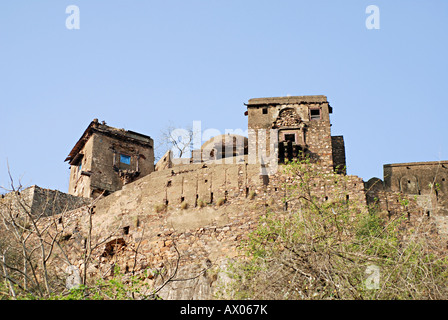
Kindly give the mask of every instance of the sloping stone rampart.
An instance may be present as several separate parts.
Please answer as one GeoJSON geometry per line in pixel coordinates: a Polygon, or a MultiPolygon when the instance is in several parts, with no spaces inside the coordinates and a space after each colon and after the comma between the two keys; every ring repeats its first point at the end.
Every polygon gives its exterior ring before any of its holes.
{"type": "MultiPolygon", "coordinates": [[[[241,254],[238,249],[241,244],[258,225],[260,217],[266,214],[266,210],[287,213],[296,209],[292,200],[289,206],[285,206],[285,197],[288,193],[286,186],[292,179],[279,170],[278,174],[268,177],[260,175],[260,166],[248,164],[192,164],[155,172],[96,202],[92,218],[94,242],[99,242],[104,236],[113,235],[96,253],[93,264],[87,269],[93,274],[108,277],[117,265],[122,272],[144,275],[143,270],[153,270],[156,275],[162,270],[172,270],[180,257],[177,278],[191,280],[171,282],[158,294],[165,299],[212,299],[220,278],[225,277],[224,269],[227,264],[241,254]],[[199,199],[208,203],[204,206],[198,204],[199,199]],[[182,207],[182,202],[188,203],[188,207],[182,207]],[[159,205],[164,205],[163,210],[158,210],[159,205]]],[[[312,192],[322,201],[342,200],[359,201],[365,205],[364,185],[358,176],[338,176],[343,178],[337,188],[343,192],[339,199],[335,199],[335,182],[330,178],[326,181],[314,181],[312,192]]],[[[82,254],[88,229],[87,210],[72,213],[78,215],[77,222],[69,241],[71,259],[82,271],[82,261],[75,261],[82,254]]],[[[155,286],[160,285],[162,278],[149,276],[145,281],[155,286]]]]}

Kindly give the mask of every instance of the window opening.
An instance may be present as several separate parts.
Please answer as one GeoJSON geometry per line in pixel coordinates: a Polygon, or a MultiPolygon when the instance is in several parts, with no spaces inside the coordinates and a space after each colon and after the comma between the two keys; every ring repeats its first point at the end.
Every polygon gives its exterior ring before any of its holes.
{"type": "Polygon", "coordinates": [[[285,136],[284,136],[286,141],[296,142],[295,141],[295,134],[285,134],[285,136]]]}
{"type": "Polygon", "coordinates": [[[321,109],[310,109],[310,119],[313,120],[319,120],[321,119],[320,110],[321,109]]]}
{"type": "Polygon", "coordinates": [[[126,235],[130,234],[129,233],[130,226],[126,226],[124,227],[123,228],[123,233],[126,235]]]}
{"type": "Polygon", "coordinates": [[[120,154],[120,163],[130,165],[131,159],[131,157],[123,154],[120,154]]]}

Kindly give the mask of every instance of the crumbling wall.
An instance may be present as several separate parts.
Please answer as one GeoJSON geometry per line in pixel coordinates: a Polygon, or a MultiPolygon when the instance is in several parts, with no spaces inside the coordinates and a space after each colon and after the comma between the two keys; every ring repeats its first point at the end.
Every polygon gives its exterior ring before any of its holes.
{"type": "Polygon", "coordinates": [[[90,199],[75,196],[56,190],[47,189],[36,186],[34,186],[34,191],[32,207],[31,206],[32,213],[39,213],[44,212],[44,216],[49,216],[54,215],[73,210],[86,205],[90,203],[90,199]]]}
{"type": "Polygon", "coordinates": [[[77,196],[89,198],[91,195],[92,190],[91,187],[91,174],[93,167],[93,163],[94,159],[93,155],[94,145],[94,139],[90,139],[86,141],[86,142],[82,151],[83,155],[82,159],[76,165],[72,164],[70,168],[69,194],[77,196]]]}
{"type": "MultiPolygon", "coordinates": [[[[227,264],[240,255],[239,246],[257,226],[260,218],[269,210],[280,212],[297,210],[293,201],[285,206],[285,198],[288,194],[287,184],[292,182],[291,178],[280,169],[275,175],[267,176],[260,175],[260,166],[246,163],[224,164],[203,164],[199,163],[179,166],[155,172],[98,201],[95,205],[93,218],[93,243],[107,236],[111,236],[94,255],[94,261],[87,270],[91,275],[112,276],[115,265],[123,272],[143,277],[145,282],[156,287],[163,282],[158,274],[164,270],[172,271],[178,261],[179,267],[176,279],[190,279],[170,283],[158,294],[165,299],[211,299],[219,286],[219,279],[224,278],[227,264]]],[[[364,186],[361,178],[353,176],[329,175],[327,180],[312,180],[312,192],[323,201],[343,201],[365,204],[364,186]]],[[[74,213],[79,217],[68,222],[69,216],[64,216],[62,220],[70,234],[66,248],[70,248],[69,259],[82,270],[82,264],[78,258],[85,248],[85,236],[87,232],[87,211],[74,213]]]]}
{"type": "Polygon", "coordinates": [[[33,186],[20,191],[11,192],[1,195],[0,202],[0,209],[4,212],[8,211],[11,212],[23,212],[27,211],[30,212],[33,204],[34,190],[34,186],[33,186]]]}
{"type": "Polygon", "coordinates": [[[333,169],[337,172],[342,174],[346,174],[346,164],[345,147],[344,140],[343,136],[332,136],[332,149],[333,165],[333,169]]]}
{"type": "Polygon", "coordinates": [[[420,162],[410,163],[388,164],[384,165],[384,186],[385,190],[411,195],[415,195],[418,198],[429,198],[432,202],[431,213],[442,216],[448,216],[448,161],[437,161],[433,162],[420,162]]]}
{"type": "MultiPolygon", "coordinates": [[[[397,190],[388,183],[378,178],[372,178],[365,183],[366,196],[367,204],[376,209],[378,213],[384,217],[392,218],[405,214],[408,221],[412,223],[420,221],[430,219],[434,222],[438,235],[448,239],[448,217],[445,213],[447,208],[445,204],[446,202],[446,194],[440,193],[437,195],[433,192],[422,192],[423,190],[418,189],[412,192],[408,192],[407,186],[401,190],[397,190]]],[[[406,168],[405,174],[401,177],[405,177],[405,183],[408,185],[409,173],[406,168]]],[[[390,174],[390,170],[384,171],[390,174]]],[[[398,182],[401,179],[397,178],[398,182]]]]}
{"type": "Polygon", "coordinates": [[[111,193],[121,189],[124,184],[134,181],[154,171],[154,160],[153,143],[151,138],[147,137],[142,141],[137,134],[130,131],[109,127],[104,124],[100,125],[93,122],[95,129],[89,127],[87,131],[89,134],[85,136],[78,142],[79,146],[75,147],[70,156],[71,172],[69,188],[69,193],[78,196],[90,198],[94,198],[103,192],[111,193]],[[120,154],[129,157],[129,163],[124,163],[120,162],[120,154]]]}
{"type": "MultiPolygon", "coordinates": [[[[212,299],[218,288],[220,279],[225,279],[225,270],[229,263],[240,256],[239,246],[257,226],[260,218],[269,210],[285,213],[300,209],[299,203],[292,198],[288,187],[296,177],[283,171],[281,166],[277,173],[269,176],[260,175],[261,169],[260,164],[239,163],[235,162],[231,164],[207,163],[196,163],[181,165],[158,171],[125,186],[120,190],[96,202],[92,219],[93,224],[92,235],[95,243],[107,238],[94,254],[92,263],[88,268],[88,274],[106,278],[112,275],[116,266],[124,273],[139,276],[149,285],[158,288],[177,267],[176,281],[166,285],[158,294],[165,299],[212,299]],[[164,278],[159,275],[166,271],[164,278]]],[[[367,203],[376,203],[384,209],[383,213],[391,216],[399,212],[408,212],[410,219],[425,217],[425,205],[432,205],[427,195],[413,195],[409,196],[386,189],[381,179],[372,179],[365,183],[357,176],[328,174],[316,176],[310,183],[311,192],[320,202],[335,201],[343,205],[354,205],[361,210],[367,210],[367,203]]],[[[70,213],[77,216],[76,220],[67,214],[59,221],[66,226],[70,261],[82,270],[83,266],[79,258],[85,250],[86,236],[88,232],[88,211],[84,209],[70,213]]]]}
{"type": "Polygon", "coordinates": [[[0,201],[0,210],[7,210],[18,213],[27,211],[33,215],[37,215],[50,216],[73,210],[88,204],[91,203],[89,199],[78,197],[55,190],[46,189],[36,186],[32,186],[21,191],[11,192],[3,195],[0,201]]]}
{"type": "Polygon", "coordinates": [[[325,96],[306,96],[300,97],[262,98],[249,100],[247,113],[248,117],[249,141],[249,155],[259,163],[263,152],[269,157],[271,155],[273,138],[283,137],[285,133],[294,133],[296,136],[296,143],[300,145],[306,145],[307,152],[315,162],[320,164],[321,168],[325,168],[325,172],[330,172],[334,170],[330,118],[331,109],[325,96]],[[296,121],[289,119],[282,119],[281,114],[292,111],[296,116],[296,121]],[[311,118],[311,110],[319,110],[320,117],[317,119],[311,118]],[[271,129],[279,130],[276,136],[271,136],[271,129]]]}

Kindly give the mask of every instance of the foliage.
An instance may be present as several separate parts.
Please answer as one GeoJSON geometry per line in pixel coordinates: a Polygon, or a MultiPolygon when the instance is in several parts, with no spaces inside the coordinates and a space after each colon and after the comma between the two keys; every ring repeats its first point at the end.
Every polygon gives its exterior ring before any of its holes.
{"type": "Polygon", "coordinates": [[[225,198],[219,198],[216,203],[217,206],[223,206],[221,205],[225,204],[226,200],[225,198]]]}
{"type": "Polygon", "coordinates": [[[165,204],[156,204],[155,206],[154,204],[154,209],[156,213],[160,213],[165,211],[167,207],[165,204]]]}
{"type": "MultiPolygon", "coordinates": [[[[119,300],[152,299],[160,299],[153,287],[144,281],[145,277],[131,275],[126,275],[120,272],[119,267],[114,267],[114,275],[110,280],[98,279],[90,285],[80,285],[69,290],[65,290],[54,293],[49,296],[41,297],[33,294],[17,291],[15,299],[22,300],[119,300]]],[[[12,299],[4,282],[0,282],[0,300],[5,300],[12,299]]]]}
{"type": "Polygon", "coordinates": [[[200,208],[206,207],[207,206],[207,202],[201,199],[198,199],[197,202],[197,206],[200,208]]]}
{"type": "Polygon", "coordinates": [[[188,207],[188,203],[184,201],[181,203],[181,209],[187,209],[188,207]]]}
{"type": "Polygon", "coordinates": [[[106,280],[102,279],[98,279],[94,284],[89,286],[83,285],[78,286],[72,289],[67,293],[52,296],[51,299],[58,300],[123,300],[146,299],[156,299],[158,298],[152,287],[145,283],[143,278],[140,276],[131,275],[131,276],[121,273],[119,268],[115,265],[114,272],[114,276],[110,279],[106,280]]]}
{"type": "Polygon", "coordinates": [[[256,196],[256,192],[252,190],[253,191],[250,191],[248,195],[248,199],[253,200],[255,197],[256,196]]]}
{"type": "Polygon", "coordinates": [[[447,298],[448,262],[446,255],[437,250],[443,246],[439,238],[431,239],[424,221],[411,229],[406,218],[407,214],[384,219],[373,209],[367,210],[366,205],[352,200],[348,203],[346,191],[343,186],[346,176],[331,173],[327,174],[315,169],[309,160],[288,163],[284,168],[291,178],[287,184],[288,194],[285,200],[295,209],[288,212],[274,212],[269,208],[261,219],[257,228],[242,246],[243,258],[233,263],[228,270],[231,281],[224,290],[227,295],[234,299],[441,299],[447,298]],[[332,181],[331,200],[324,201],[318,190],[320,181],[332,181]]]}

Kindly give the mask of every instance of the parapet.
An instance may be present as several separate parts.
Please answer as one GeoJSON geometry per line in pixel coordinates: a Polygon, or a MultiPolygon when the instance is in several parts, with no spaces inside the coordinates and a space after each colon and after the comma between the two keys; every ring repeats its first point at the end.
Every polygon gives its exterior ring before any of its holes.
{"type": "Polygon", "coordinates": [[[309,96],[292,96],[278,97],[256,98],[250,99],[246,105],[248,106],[263,105],[267,105],[290,104],[297,104],[320,103],[327,103],[327,97],[323,95],[311,95],[309,96]]]}

